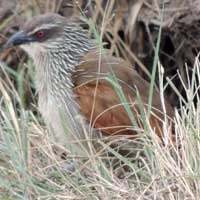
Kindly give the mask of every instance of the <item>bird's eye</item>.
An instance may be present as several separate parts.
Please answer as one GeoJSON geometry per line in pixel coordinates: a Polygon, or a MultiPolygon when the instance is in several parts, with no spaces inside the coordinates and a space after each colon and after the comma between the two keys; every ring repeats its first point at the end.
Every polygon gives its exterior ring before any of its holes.
{"type": "Polygon", "coordinates": [[[39,38],[43,38],[45,36],[45,32],[43,31],[38,31],[37,33],[36,31],[36,36],[39,38]]]}

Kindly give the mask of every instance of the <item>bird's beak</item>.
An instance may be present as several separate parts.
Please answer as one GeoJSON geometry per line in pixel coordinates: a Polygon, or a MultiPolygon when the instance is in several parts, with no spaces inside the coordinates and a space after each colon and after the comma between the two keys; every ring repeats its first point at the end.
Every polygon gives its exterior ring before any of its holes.
{"type": "Polygon", "coordinates": [[[9,38],[7,42],[4,46],[4,49],[10,48],[15,46],[19,46],[19,45],[27,43],[31,41],[30,37],[26,35],[27,34],[22,31],[20,31],[16,33],[9,38]]]}

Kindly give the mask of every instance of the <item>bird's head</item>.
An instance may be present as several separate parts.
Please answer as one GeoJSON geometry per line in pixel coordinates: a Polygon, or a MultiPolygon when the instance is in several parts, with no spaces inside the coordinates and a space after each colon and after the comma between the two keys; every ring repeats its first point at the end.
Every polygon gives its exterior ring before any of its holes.
{"type": "Polygon", "coordinates": [[[32,57],[36,56],[36,53],[47,52],[59,51],[66,50],[80,49],[83,44],[86,44],[88,39],[83,29],[77,23],[72,20],[69,20],[57,14],[53,13],[48,13],[46,14],[40,15],[33,17],[29,22],[25,23],[21,30],[10,37],[5,45],[5,48],[9,48],[15,46],[19,46],[27,52],[32,57]]]}

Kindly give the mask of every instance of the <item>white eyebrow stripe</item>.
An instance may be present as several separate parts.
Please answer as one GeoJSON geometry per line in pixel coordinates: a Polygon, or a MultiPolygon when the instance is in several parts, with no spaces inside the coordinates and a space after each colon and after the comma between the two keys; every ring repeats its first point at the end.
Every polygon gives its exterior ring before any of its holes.
{"type": "Polygon", "coordinates": [[[27,34],[31,35],[36,32],[43,29],[49,29],[55,27],[59,27],[57,25],[53,24],[46,24],[42,25],[39,27],[37,27],[32,31],[27,34]]]}

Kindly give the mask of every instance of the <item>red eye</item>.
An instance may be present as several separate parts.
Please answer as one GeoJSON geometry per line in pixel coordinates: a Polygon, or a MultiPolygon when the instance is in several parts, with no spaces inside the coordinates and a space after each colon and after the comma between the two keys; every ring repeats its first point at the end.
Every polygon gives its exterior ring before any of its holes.
{"type": "Polygon", "coordinates": [[[37,37],[39,38],[43,38],[45,36],[45,32],[43,31],[38,31],[36,34],[37,37]]]}

